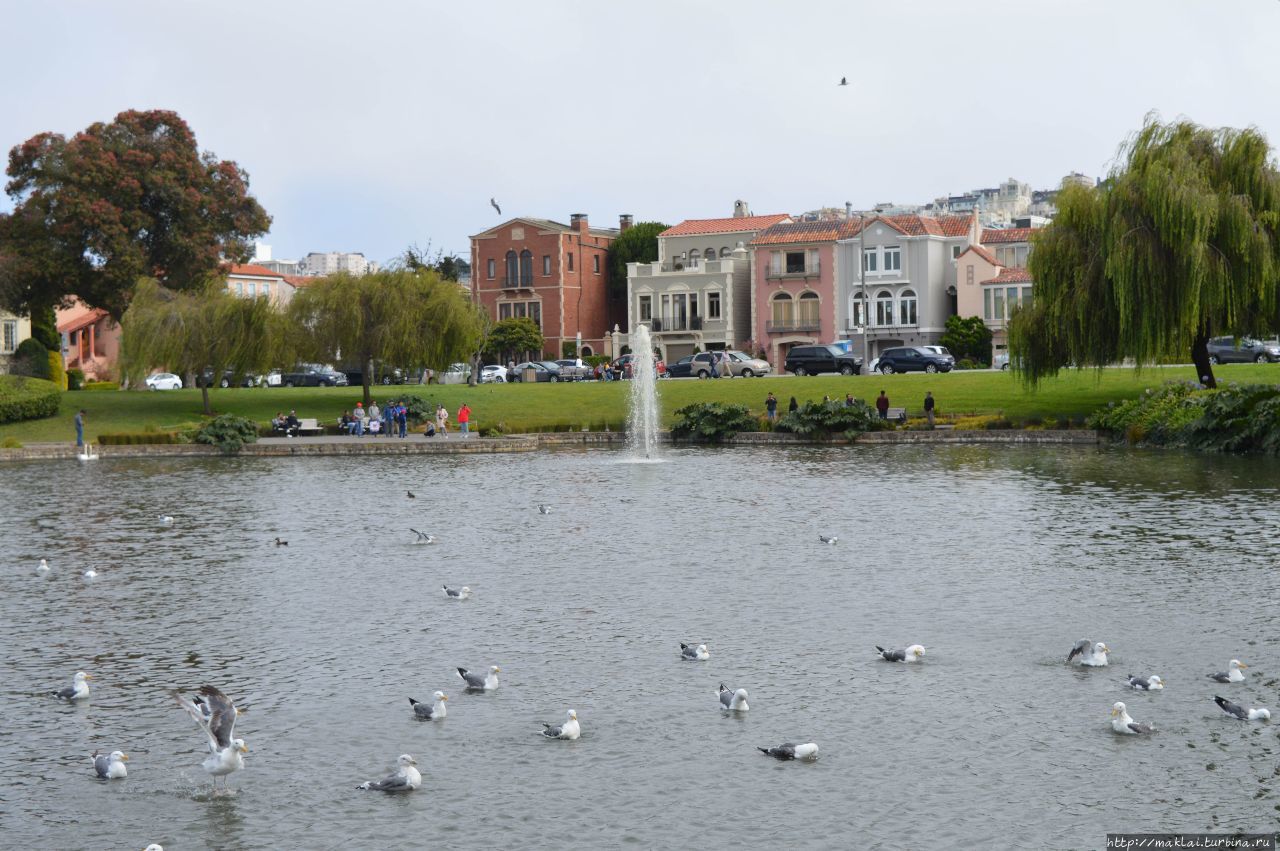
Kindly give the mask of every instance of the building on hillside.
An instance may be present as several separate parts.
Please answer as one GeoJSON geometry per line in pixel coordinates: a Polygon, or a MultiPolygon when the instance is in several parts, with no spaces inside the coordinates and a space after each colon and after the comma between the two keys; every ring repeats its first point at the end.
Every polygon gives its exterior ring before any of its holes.
{"type": "Polygon", "coordinates": [[[966,215],[920,216],[877,216],[854,222],[853,234],[840,237],[836,254],[836,338],[850,341],[851,349],[868,363],[888,347],[935,344],[945,329],[946,318],[956,312],[956,260],[967,246],[978,241],[980,231],[976,209],[966,215]]]}
{"type": "MultiPolygon", "coordinates": [[[[547,219],[520,216],[471,236],[471,294],[473,302],[483,307],[493,322],[516,317],[531,317],[543,332],[545,356],[560,358],[567,342],[583,356],[605,353],[607,334],[607,250],[621,229],[590,227],[587,214],[573,214],[569,225],[547,219]]],[[[624,216],[621,223],[625,227],[630,217],[624,216]]]]}
{"type": "Polygon", "coordinates": [[[120,347],[121,329],[114,319],[103,309],[89,307],[77,298],[70,307],[56,309],[57,329],[61,337],[65,368],[80,368],[89,380],[118,380],[117,367],[120,347]]]}
{"type": "Polygon", "coordinates": [[[299,263],[299,274],[321,276],[342,273],[360,276],[378,271],[379,263],[369,260],[360,252],[310,252],[299,263]]]}
{"type": "Polygon", "coordinates": [[[1033,281],[1025,265],[1031,249],[1030,229],[987,230],[983,230],[983,244],[969,246],[957,260],[958,299],[956,312],[963,317],[981,316],[992,332],[992,358],[1007,349],[1007,323],[1017,309],[1030,306],[1033,296],[1033,281]],[[1011,265],[1013,260],[1020,261],[1019,265],[1011,265]]]}
{"type": "Polygon", "coordinates": [[[250,298],[269,298],[273,304],[279,307],[287,306],[295,290],[295,286],[287,276],[274,273],[260,265],[252,264],[235,264],[229,268],[226,278],[227,291],[236,296],[250,298]]]}
{"type": "Polygon", "coordinates": [[[627,299],[627,328],[647,325],[660,356],[669,363],[699,350],[721,350],[735,348],[758,348],[750,339],[752,307],[750,257],[747,245],[763,228],[791,219],[785,214],[752,216],[746,202],[737,201],[734,217],[686,220],[658,234],[659,258],[654,262],[628,264],[627,299]]]}
{"type": "Polygon", "coordinates": [[[998,264],[1004,267],[1027,267],[1031,248],[1031,236],[1036,228],[1028,226],[1009,228],[983,228],[980,241],[983,246],[992,252],[998,264]]]}
{"type": "Polygon", "coordinates": [[[31,336],[31,325],[29,317],[20,316],[0,310],[0,372],[9,372],[12,357],[21,343],[31,336]]]}

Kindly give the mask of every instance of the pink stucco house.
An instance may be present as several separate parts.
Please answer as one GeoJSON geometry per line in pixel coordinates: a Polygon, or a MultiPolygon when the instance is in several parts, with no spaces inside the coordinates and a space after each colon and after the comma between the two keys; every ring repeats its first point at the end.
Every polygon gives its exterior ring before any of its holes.
{"type": "Polygon", "coordinates": [[[90,307],[78,299],[69,307],[56,309],[57,329],[62,339],[65,368],[80,368],[90,380],[118,379],[117,364],[120,349],[121,329],[105,310],[90,307]]]}

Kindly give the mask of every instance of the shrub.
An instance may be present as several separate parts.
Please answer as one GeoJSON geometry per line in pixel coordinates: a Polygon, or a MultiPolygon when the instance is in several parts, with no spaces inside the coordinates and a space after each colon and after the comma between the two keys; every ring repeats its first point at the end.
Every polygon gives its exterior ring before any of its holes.
{"type": "Polygon", "coordinates": [[[58,387],[46,380],[10,375],[12,376],[0,376],[0,423],[14,422],[52,416],[58,412],[61,395],[58,387]]]}
{"type": "Polygon", "coordinates": [[[411,394],[400,394],[402,395],[387,400],[385,405],[405,405],[407,412],[407,418],[409,422],[419,423],[430,420],[434,421],[436,406],[418,396],[411,394]]]}
{"type": "Polygon", "coordinates": [[[13,449],[22,448],[23,444],[16,438],[12,436],[8,436],[0,440],[0,448],[13,449]]]}
{"type": "Polygon", "coordinates": [[[789,411],[778,420],[774,427],[775,431],[796,433],[801,435],[841,433],[851,435],[888,428],[888,423],[880,419],[877,412],[861,400],[855,400],[855,405],[847,406],[842,401],[818,402],[806,402],[794,411],[789,411]]]}
{"type": "Polygon", "coordinates": [[[11,364],[11,372],[16,375],[21,375],[34,378],[49,379],[49,350],[35,338],[29,337],[20,343],[13,354],[11,364]]]}
{"type": "Polygon", "coordinates": [[[114,381],[90,381],[84,383],[83,390],[88,391],[113,391],[119,389],[119,383],[114,381]]]}
{"type": "Polygon", "coordinates": [[[743,405],[714,402],[694,403],[675,412],[677,418],[672,428],[673,435],[709,442],[720,442],[741,432],[755,430],[757,426],[756,418],[751,415],[747,407],[743,405]]]}
{"type": "Polygon", "coordinates": [[[1188,447],[1215,452],[1280,454],[1280,385],[1231,385],[1210,390],[1190,382],[1171,382],[1158,389],[1150,389],[1137,398],[1096,411],[1089,419],[1090,426],[1124,438],[1131,443],[1188,447]]]}
{"type": "Polygon", "coordinates": [[[97,435],[97,442],[101,445],[154,445],[175,444],[179,442],[178,435],[173,432],[144,432],[107,433],[97,435]]]}
{"type": "Polygon", "coordinates": [[[48,378],[61,390],[67,390],[67,381],[64,363],[61,352],[49,350],[47,354],[48,370],[48,378]]]}
{"type": "Polygon", "coordinates": [[[256,442],[258,436],[256,424],[250,419],[232,414],[223,414],[205,423],[196,433],[194,439],[198,443],[216,446],[225,454],[236,454],[245,444],[256,442]]]}
{"type": "Polygon", "coordinates": [[[958,359],[955,365],[956,369],[970,370],[977,369],[987,369],[990,365],[978,359],[968,357],[958,359]]]}
{"type": "Polygon", "coordinates": [[[66,370],[67,385],[67,389],[73,391],[82,389],[84,382],[84,372],[79,368],[74,367],[66,370]]]}
{"type": "Polygon", "coordinates": [[[1014,423],[1003,416],[1000,416],[986,420],[982,427],[986,430],[1008,430],[1014,428],[1014,423]]]}

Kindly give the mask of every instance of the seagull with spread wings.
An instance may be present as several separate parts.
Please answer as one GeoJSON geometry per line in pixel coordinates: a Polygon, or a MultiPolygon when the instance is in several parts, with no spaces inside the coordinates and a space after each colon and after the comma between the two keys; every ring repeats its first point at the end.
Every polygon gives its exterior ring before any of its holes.
{"type": "Polygon", "coordinates": [[[226,776],[244,767],[243,755],[248,749],[243,739],[234,738],[234,726],[239,712],[230,698],[213,686],[205,685],[199,689],[199,696],[193,700],[177,691],[173,692],[175,700],[196,722],[207,735],[210,755],[203,761],[202,767],[215,778],[215,786],[218,777],[224,777],[224,786],[226,776]]]}

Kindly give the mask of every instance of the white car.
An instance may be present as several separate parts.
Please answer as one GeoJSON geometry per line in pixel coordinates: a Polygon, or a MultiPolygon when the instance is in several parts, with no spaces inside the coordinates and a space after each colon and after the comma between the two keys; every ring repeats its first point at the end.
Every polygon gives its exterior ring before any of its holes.
{"type": "Polygon", "coordinates": [[[156,373],[147,377],[145,381],[146,386],[151,390],[173,390],[182,389],[183,384],[179,376],[171,373],[156,373]]]}
{"type": "Polygon", "coordinates": [[[483,365],[480,375],[480,383],[506,383],[507,379],[507,369],[503,365],[483,365]]]}
{"type": "Polygon", "coordinates": [[[274,369],[263,376],[260,382],[261,386],[268,387],[278,387],[282,386],[282,371],[279,369],[274,369]]]}

